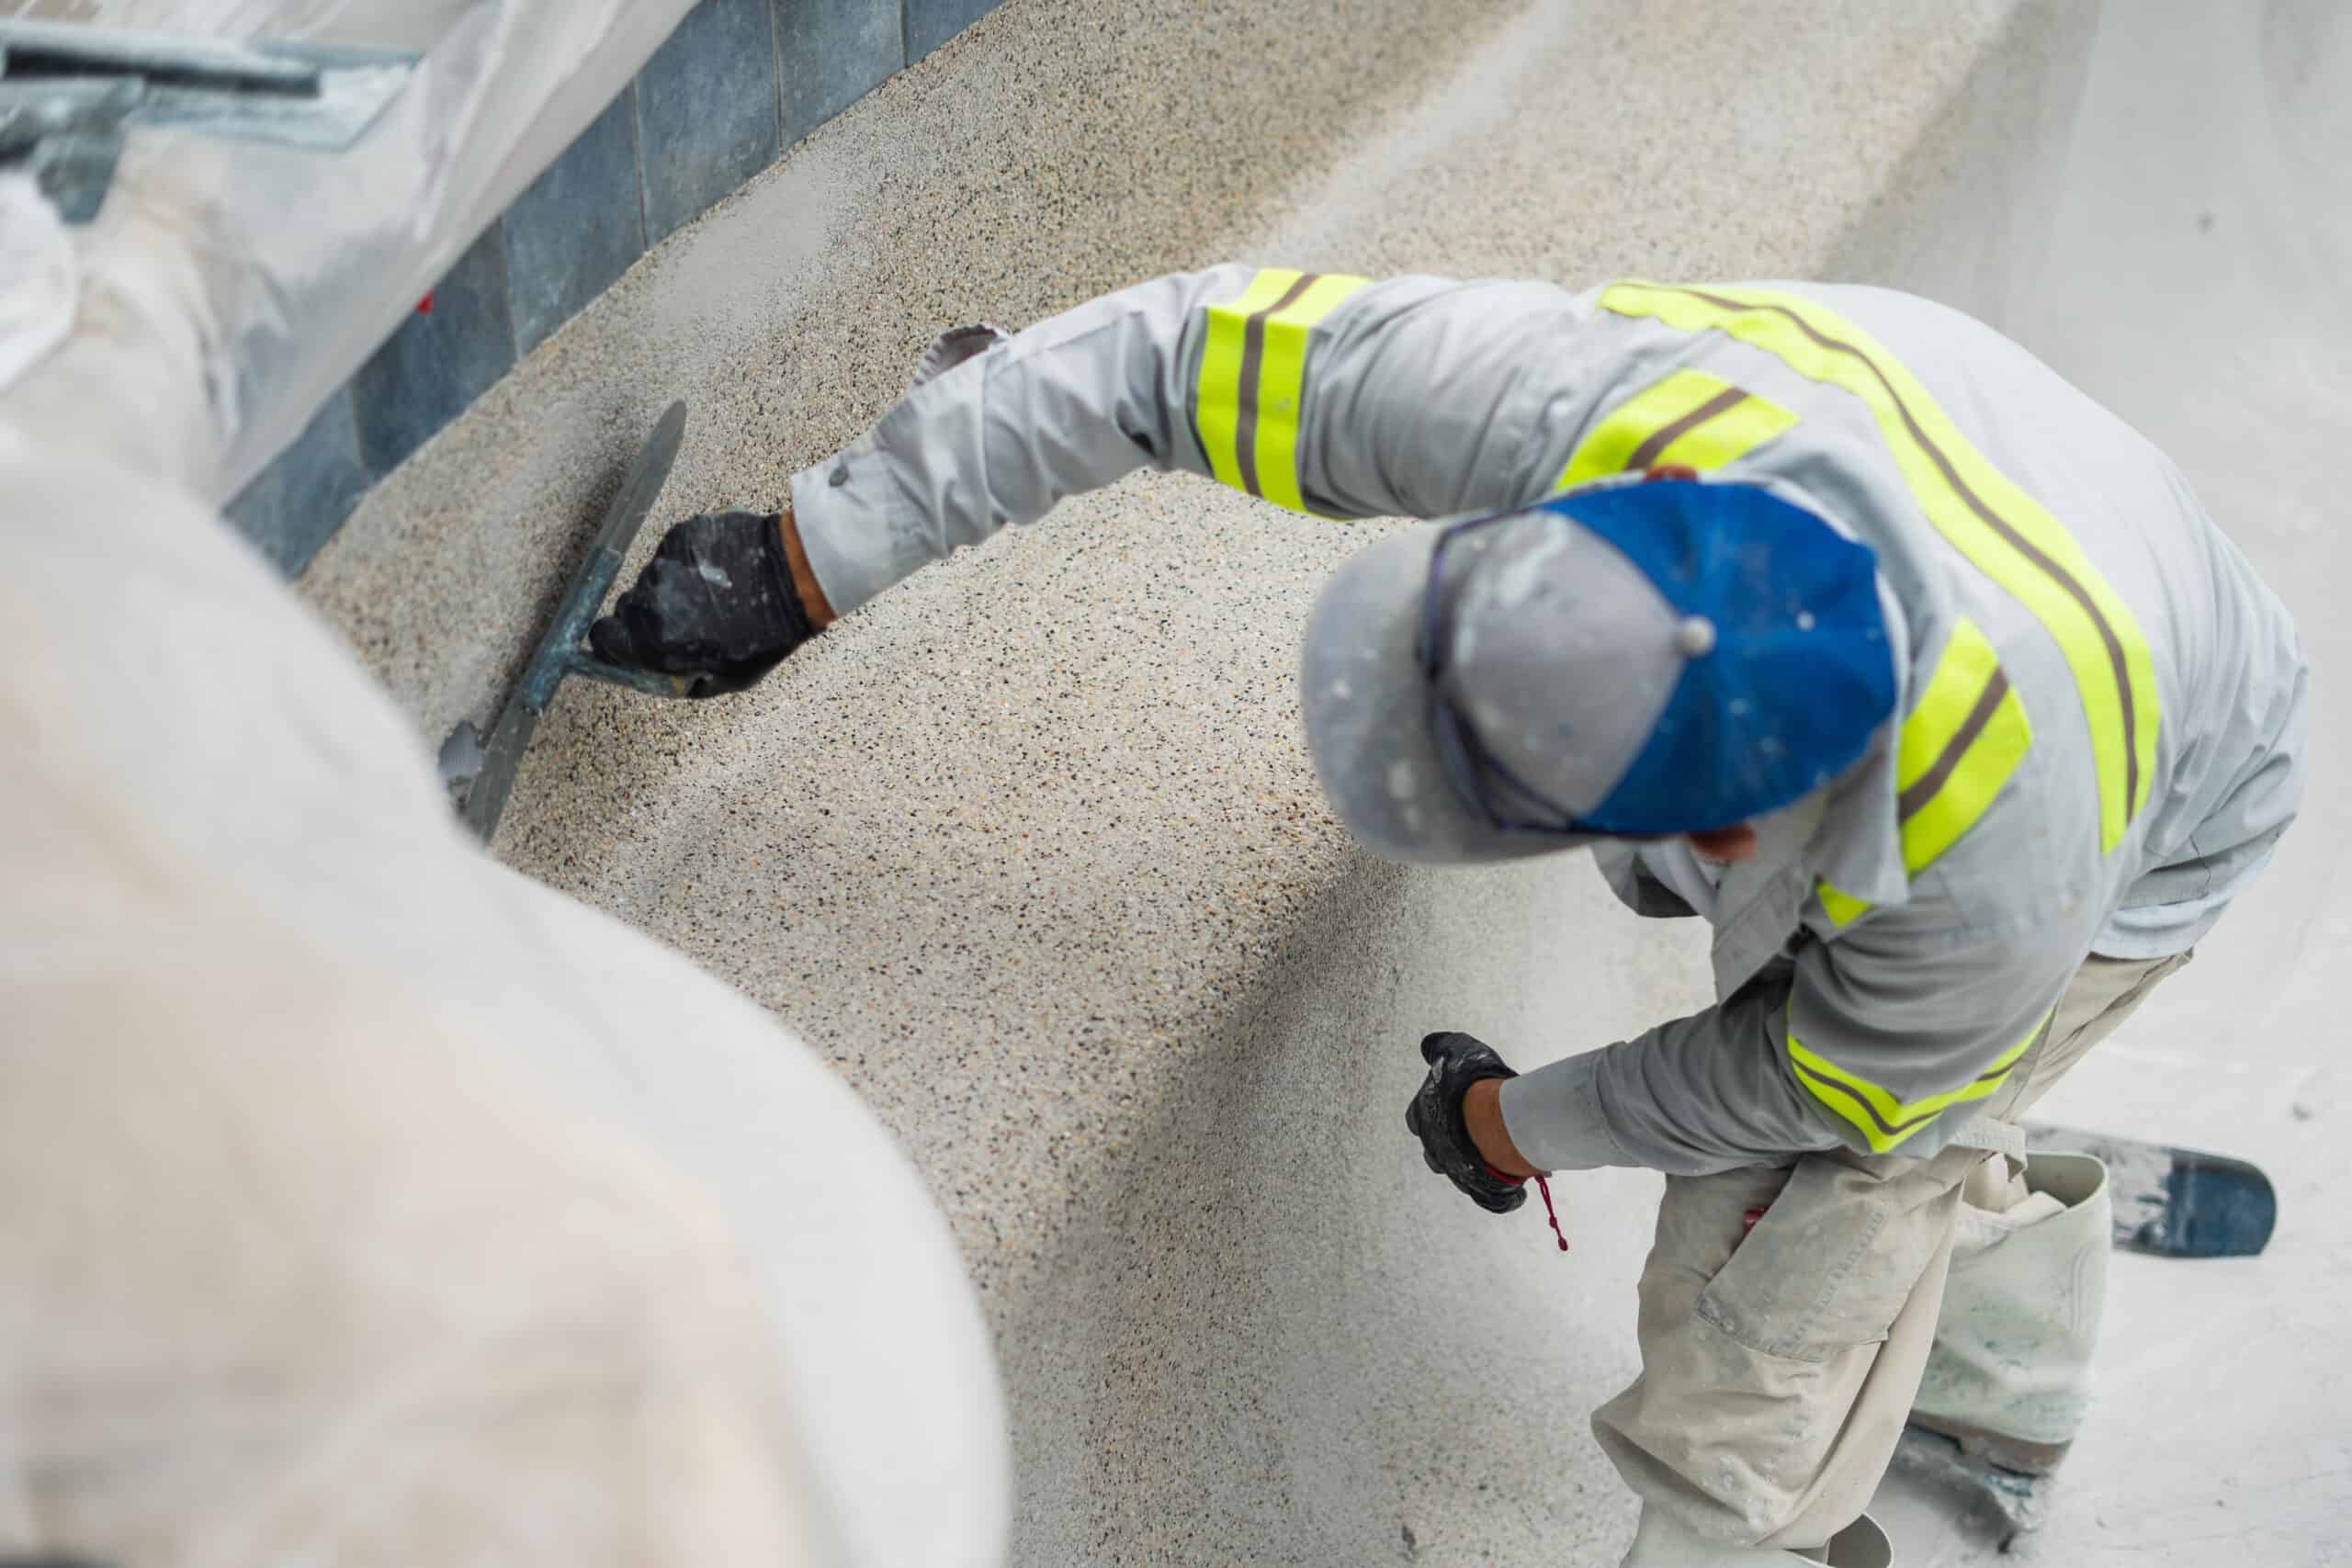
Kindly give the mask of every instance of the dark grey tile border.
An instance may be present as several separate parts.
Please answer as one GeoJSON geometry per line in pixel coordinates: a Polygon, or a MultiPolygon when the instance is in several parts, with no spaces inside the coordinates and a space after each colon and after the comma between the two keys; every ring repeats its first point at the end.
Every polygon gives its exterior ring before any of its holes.
{"type": "Polygon", "coordinates": [[[349,514],[371,480],[361,461],[352,389],[347,383],[323,405],[295,440],[226,510],[226,515],[285,575],[297,576],[349,514]]]}
{"type": "Polygon", "coordinates": [[[430,308],[412,314],[353,378],[361,455],[371,476],[381,479],[503,377],[515,361],[502,220],[475,241],[432,291],[430,308]]]}
{"type": "Polygon", "coordinates": [[[638,140],[648,243],[655,243],[704,211],[775,160],[780,149],[774,19],[769,0],[699,0],[642,68],[636,85],[638,140]]]}
{"type": "Polygon", "coordinates": [[[1004,2],[1001,0],[698,0],[636,78],[435,286],[431,313],[408,318],[281,454],[224,511],[288,576],[298,574],[367,492],[662,238],[736,188],[809,132],[1004,2]]]}
{"type": "Polygon", "coordinates": [[[904,0],[906,56],[910,63],[930,54],[992,10],[1002,0],[904,0]]]}
{"type": "Polygon", "coordinates": [[[636,133],[635,94],[632,83],[511,206],[503,217],[515,356],[520,359],[616,281],[647,249],[636,133]]]}
{"type": "Polygon", "coordinates": [[[902,0],[774,0],[779,118],[784,143],[792,144],[861,98],[907,64],[902,0]]]}

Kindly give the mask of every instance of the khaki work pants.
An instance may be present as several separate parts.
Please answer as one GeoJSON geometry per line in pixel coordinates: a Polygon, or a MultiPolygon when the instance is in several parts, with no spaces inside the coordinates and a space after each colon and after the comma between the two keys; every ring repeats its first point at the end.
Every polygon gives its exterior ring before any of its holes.
{"type": "MultiPolygon", "coordinates": [[[[2025,1195],[2018,1171],[2006,1156],[1953,1145],[1927,1159],[1833,1152],[1698,1178],[1668,1178],[1653,1247],[1638,1287],[1642,1375],[1593,1416],[1596,1437],[1646,1509],[1663,1509],[1701,1536],[1736,1544],[1797,1550],[1821,1547],[1864,1511],[1891,1459],[1929,1355],[1962,1201],[2003,1212],[2025,1195]],[[1764,1210],[1752,1233],[1743,1234],[1745,1214],[1764,1210]]],[[[2012,1122],[2137,1007],[2158,981],[2188,961],[2187,954],[2147,962],[2088,958],[2057,1006],[2050,1028],[1980,1115],[2012,1122]]]]}

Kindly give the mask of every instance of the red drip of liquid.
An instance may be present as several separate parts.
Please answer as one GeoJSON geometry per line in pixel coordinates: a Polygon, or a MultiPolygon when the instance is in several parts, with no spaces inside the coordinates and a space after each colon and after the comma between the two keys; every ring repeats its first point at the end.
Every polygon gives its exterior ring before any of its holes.
{"type": "MultiPolygon", "coordinates": [[[[1558,1242],[1559,1250],[1566,1252],[1569,1247],[1560,1224],[1545,1177],[1540,1173],[1532,1178],[1536,1183],[1544,1201],[1550,1225],[1558,1242]]],[[[1522,1184],[1528,1179],[1513,1177],[1487,1164],[1485,1168],[1489,1176],[1498,1181],[1522,1184]]]]}
{"type": "Polygon", "coordinates": [[[1566,1252],[1570,1249],[1557,1217],[1546,1179],[1539,1173],[1534,1178],[1545,1207],[1548,1220],[1558,1242],[1559,1250],[1566,1252]]]}

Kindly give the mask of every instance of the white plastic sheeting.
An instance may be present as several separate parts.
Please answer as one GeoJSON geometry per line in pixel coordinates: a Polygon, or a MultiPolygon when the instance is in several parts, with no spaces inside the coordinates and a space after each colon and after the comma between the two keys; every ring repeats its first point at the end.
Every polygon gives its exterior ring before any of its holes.
{"type": "MultiPolygon", "coordinates": [[[[104,343],[86,342],[99,323],[86,322],[56,358],[128,347],[176,382],[198,376],[205,389],[201,439],[175,446],[186,481],[204,501],[224,502],[261,470],[490,222],[612,99],[688,7],[688,0],[0,0],[0,12],[223,39],[273,39],[423,51],[410,85],[353,148],[337,154],[164,130],[133,130],[101,213],[73,237],[85,279],[119,300],[124,313],[103,323],[104,343]]],[[[42,399],[43,384],[31,370],[0,380],[0,400],[42,399]]],[[[74,367],[51,364],[51,373],[72,380],[74,367]]]]}
{"type": "Polygon", "coordinates": [[[496,865],[462,836],[408,726],[343,648],[204,510],[162,485],[39,451],[0,424],[0,1552],[46,1546],[124,1563],[402,1562],[989,1564],[1001,1538],[1006,1481],[989,1351],[951,1239],[911,1168],[834,1073],[755,1007],[642,936],[496,865]]]}
{"type": "MultiPolygon", "coordinates": [[[[134,1563],[988,1564],[999,1559],[1009,1495],[1001,1406],[986,1333],[948,1231],[908,1161],[824,1063],[755,1007],[644,937],[502,869],[461,835],[415,735],[352,657],[220,522],[212,505],[292,433],[467,242],[642,62],[683,5],[492,0],[444,13],[412,88],[353,153],[334,158],[157,133],[136,138],[99,220],[79,231],[47,224],[27,181],[0,189],[0,331],[16,352],[0,416],[0,1552],[52,1551],[134,1563]]],[[[101,6],[104,19],[230,35],[290,31],[362,42],[418,42],[399,6],[101,6]]]]}
{"type": "Polygon", "coordinates": [[[27,177],[0,177],[0,387],[4,387],[62,342],[71,331],[76,312],[78,279],[73,246],[58,213],[27,177]]]}

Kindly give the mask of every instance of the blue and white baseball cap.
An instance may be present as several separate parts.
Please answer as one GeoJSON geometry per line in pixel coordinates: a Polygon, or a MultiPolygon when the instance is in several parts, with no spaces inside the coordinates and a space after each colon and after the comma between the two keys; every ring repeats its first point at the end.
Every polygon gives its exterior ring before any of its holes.
{"type": "Polygon", "coordinates": [[[1830,783],[1860,757],[1894,710],[1897,691],[1872,552],[1806,509],[1755,483],[1656,477],[1600,483],[1515,513],[1400,530],[1350,558],[1326,585],[1310,623],[1303,658],[1302,697],[1310,750],[1329,799],[1358,840],[1389,859],[1443,863],[1498,861],[1573,847],[1603,837],[1657,837],[1730,827],[1765,816],[1830,783]]]}

